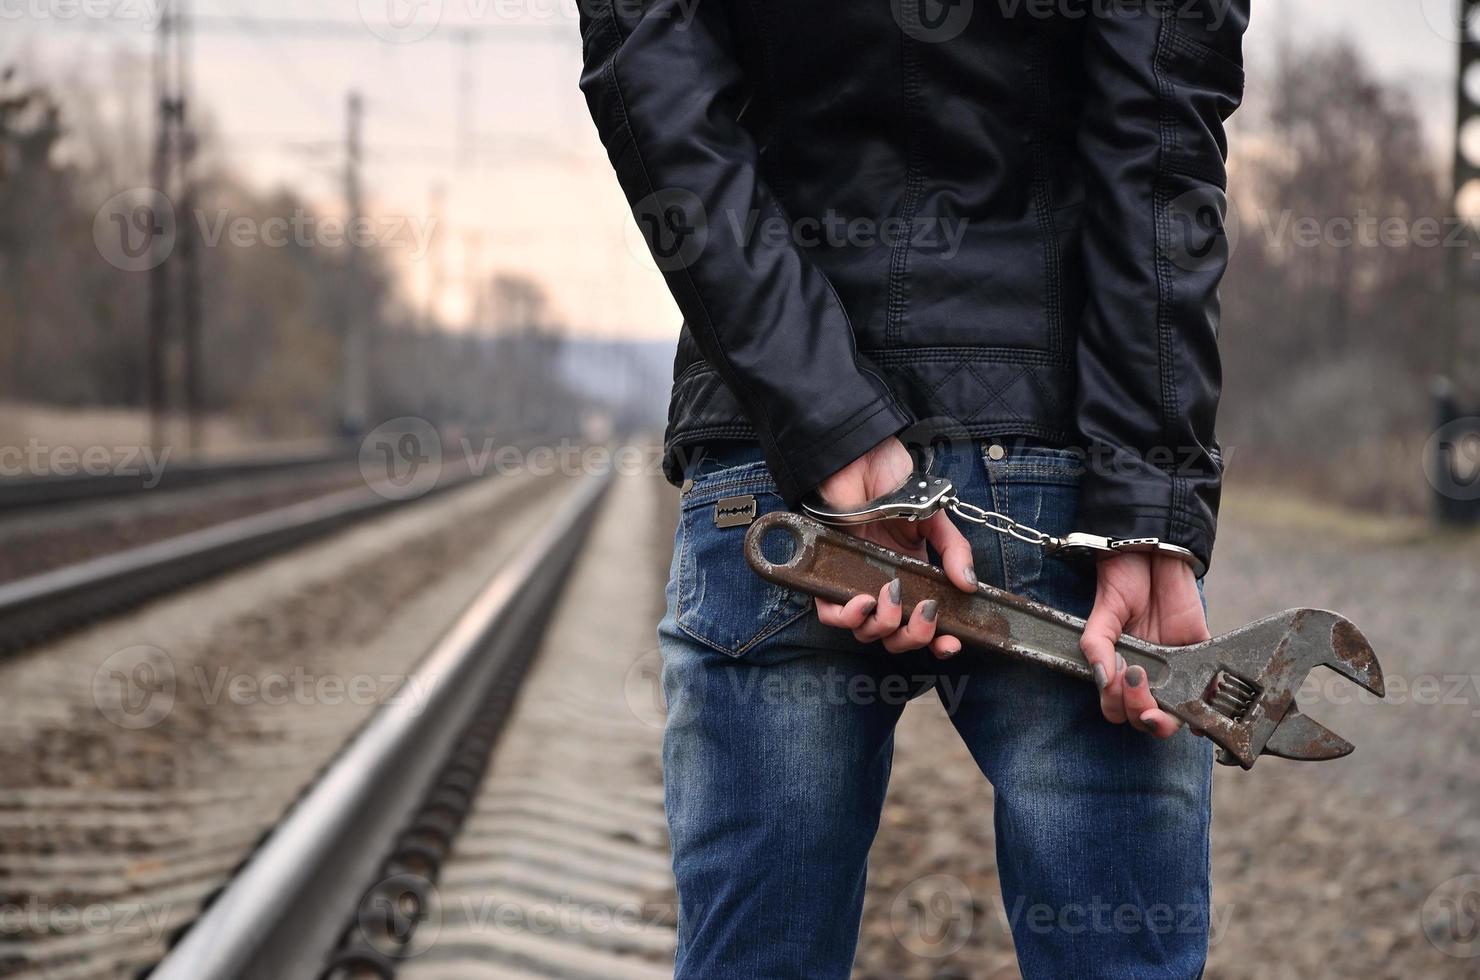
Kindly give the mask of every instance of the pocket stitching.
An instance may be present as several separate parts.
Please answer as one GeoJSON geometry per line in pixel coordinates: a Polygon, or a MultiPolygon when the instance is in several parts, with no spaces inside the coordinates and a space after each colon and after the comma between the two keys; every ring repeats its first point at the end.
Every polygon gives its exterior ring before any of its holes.
{"type": "MultiPolygon", "coordinates": [[[[799,593],[777,586],[770,586],[780,591],[779,599],[770,615],[755,636],[732,648],[710,637],[705,636],[684,622],[686,611],[698,612],[694,604],[685,602],[687,590],[686,583],[692,580],[692,560],[690,546],[693,530],[692,526],[683,528],[683,542],[680,552],[679,580],[675,605],[675,622],[681,630],[700,642],[734,658],[739,658],[761,641],[769,637],[798,619],[808,611],[805,604],[794,613],[787,614],[786,607],[789,599],[799,593]]],[[[679,520],[684,521],[697,519],[686,509],[679,520]]]]}

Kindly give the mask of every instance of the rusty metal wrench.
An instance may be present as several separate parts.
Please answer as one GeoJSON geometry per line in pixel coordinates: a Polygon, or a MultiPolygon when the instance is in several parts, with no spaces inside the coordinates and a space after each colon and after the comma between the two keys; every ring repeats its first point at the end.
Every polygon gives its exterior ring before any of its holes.
{"type": "MultiPolygon", "coordinates": [[[[1158,705],[1219,745],[1219,762],[1250,768],[1261,753],[1310,762],[1349,755],[1355,746],[1300,712],[1294,698],[1310,669],[1328,667],[1380,697],[1385,693],[1383,675],[1372,648],[1352,622],[1332,612],[1301,608],[1278,614],[1199,644],[1173,648],[1123,636],[1116,648],[1129,664],[1143,667],[1158,705]]],[[[859,594],[874,594],[895,577],[900,579],[905,610],[928,598],[938,601],[938,630],[976,646],[1016,657],[1092,682],[1091,668],[1079,646],[1084,620],[985,584],[974,595],[961,592],[935,567],[826,526],[801,514],[776,511],[757,520],[746,533],[747,562],[764,580],[840,604],[859,594]]]]}

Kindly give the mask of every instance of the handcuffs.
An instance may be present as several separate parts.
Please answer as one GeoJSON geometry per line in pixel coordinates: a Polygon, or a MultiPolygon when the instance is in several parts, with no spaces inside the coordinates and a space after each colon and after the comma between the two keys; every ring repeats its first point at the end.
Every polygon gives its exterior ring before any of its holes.
{"type": "Polygon", "coordinates": [[[1148,553],[1176,558],[1192,566],[1196,577],[1202,578],[1207,568],[1189,549],[1153,537],[1115,538],[1075,531],[1060,538],[1016,521],[1006,515],[965,502],[957,496],[954,485],[948,478],[930,474],[932,454],[926,451],[922,463],[897,489],[855,508],[840,509],[827,506],[816,493],[802,502],[804,513],[822,523],[837,526],[853,526],[895,519],[912,522],[927,519],[944,509],[963,520],[984,526],[993,531],[1043,548],[1045,555],[1063,560],[1097,560],[1129,553],[1148,553]]]}

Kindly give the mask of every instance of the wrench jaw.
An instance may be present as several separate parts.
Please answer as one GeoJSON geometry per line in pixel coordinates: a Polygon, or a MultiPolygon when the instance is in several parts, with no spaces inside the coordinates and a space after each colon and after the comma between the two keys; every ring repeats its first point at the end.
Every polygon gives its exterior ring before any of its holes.
{"type": "Polygon", "coordinates": [[[1219,761],[1249,769],[1261,753],[1302,761],[1320,761],[1345,756],[1353,750],[1352,744],[1301,713],[1294,698],[1312,668],[1323,665],[1381,697],[1385,690],[1384,679],[1373,649],[1356,627],[1343,617],[1323,610],[1290,610],[1182,652],[1200,659],[1191,676],[1211,677],[1201,697],[1180,703],[1169,709],[1189,724],[1204,731],[1222,750],[1219,761]]]}

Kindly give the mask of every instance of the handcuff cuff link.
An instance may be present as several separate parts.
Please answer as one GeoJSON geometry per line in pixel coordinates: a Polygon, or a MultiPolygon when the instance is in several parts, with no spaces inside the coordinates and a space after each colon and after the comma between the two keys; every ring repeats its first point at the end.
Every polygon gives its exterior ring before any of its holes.
{"type": "Polygon", "coordinates": [[[1046,556],[1068,561],[1091,560],[1096,561],[1122,554],[1152,554],[1176,558],[1190,565],[1199,579],[1205,572],[1205,566],[1189,549],[1152,537],[1118,539],[1077,531],[1058,537],[1021,523],[1004,514],[962,501],[948,478],[931,474],[932,455],[927,450],[921,463],[898,488],[855,508],[835,508],[825,504],[815,492],[801,503],[804,513],[822,523],[837,526],[854,526],[895,519],[913,522],[927,519],[944,509],[961,519],[1042,548],[1046,556]]]}

